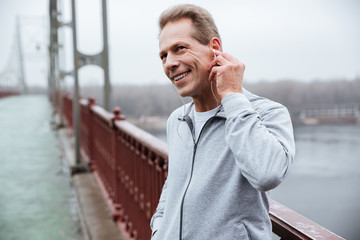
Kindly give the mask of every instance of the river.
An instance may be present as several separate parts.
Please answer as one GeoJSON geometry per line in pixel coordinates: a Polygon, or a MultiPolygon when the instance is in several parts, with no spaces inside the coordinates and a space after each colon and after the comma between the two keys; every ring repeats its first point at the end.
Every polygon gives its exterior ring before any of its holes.
{"type": "MultiPolygon", "coordinates": [[[[295,160],[288,175],[281,185],[271,192],[271,197],[275,200],[348,240],[358,240],[360,235],[360,125],[318,125],[316,126],[301,126],[295,127],[294,131],[296,144],[296,155],[295,160]]],[[[165,141],[166,141],[164,132],[151,132],[155,135],[165,141]]]]}
{"type": "Polygon", "coordinates": [[[296,150],[296,156],[295,161],[288,176],[282,184],[276,189],[272,191],[272,198],[339,235],[349,240],[359,240],[360,231],[360,125],[335,125],[333,126],[327,125],[325,126],[301,126],[295,128],[296,150]]]}

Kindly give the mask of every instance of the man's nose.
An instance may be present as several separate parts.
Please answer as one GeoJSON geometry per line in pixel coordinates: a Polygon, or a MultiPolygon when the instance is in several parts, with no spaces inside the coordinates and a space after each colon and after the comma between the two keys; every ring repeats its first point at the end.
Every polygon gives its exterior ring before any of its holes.
{"type": "Polygon", "coordinates": [[[164,68],[168,70],[172,70],[178,67],[179,66],[179,62],[177,58],[177,57],[172,54],[168,54],[166,58],[166,62],[165,63],[164,68]]]}

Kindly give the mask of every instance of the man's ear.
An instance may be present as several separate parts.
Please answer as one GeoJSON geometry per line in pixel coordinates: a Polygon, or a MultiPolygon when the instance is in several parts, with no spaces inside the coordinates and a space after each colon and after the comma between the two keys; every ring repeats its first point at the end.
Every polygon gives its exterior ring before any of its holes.
{"type": "Polygon", "coordinates": [[[213,37],[210,41],[210,47],[215,50],[222,51],[222,48],[221,43],[219,39],[215,37],[213,37]]]}

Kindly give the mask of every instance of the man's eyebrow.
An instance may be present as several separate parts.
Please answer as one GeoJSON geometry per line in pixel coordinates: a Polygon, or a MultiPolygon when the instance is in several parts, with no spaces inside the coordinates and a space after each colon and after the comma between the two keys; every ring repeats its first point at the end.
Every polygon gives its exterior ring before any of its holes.
{"type": "Polygon", "coordinates": [[[184,41],[179,41],[175,43],[174,42],[173,46],[176,47],[180,45],[183,45],[188,46],[189,44],[184,41]]]}

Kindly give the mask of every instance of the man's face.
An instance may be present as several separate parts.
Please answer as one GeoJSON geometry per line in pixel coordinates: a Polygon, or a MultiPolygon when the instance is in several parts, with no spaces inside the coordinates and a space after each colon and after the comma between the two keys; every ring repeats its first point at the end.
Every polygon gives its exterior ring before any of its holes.
{"type": "Polygon", "coordinates": [[[213,50],[207,45],[202,44],[192,37],[193,29],[194,29],[192,20],[185,18],[176,21],[167,23],[163,29],[160,35],[159,41],[160,57],[162,61],[164,71],[167,76],[177,88],[181,96],[189,96],[195,98],[202,98],[207,97],[210,93],[209,87],[210,85],[208,68],[213,59],[213,50]]]}

